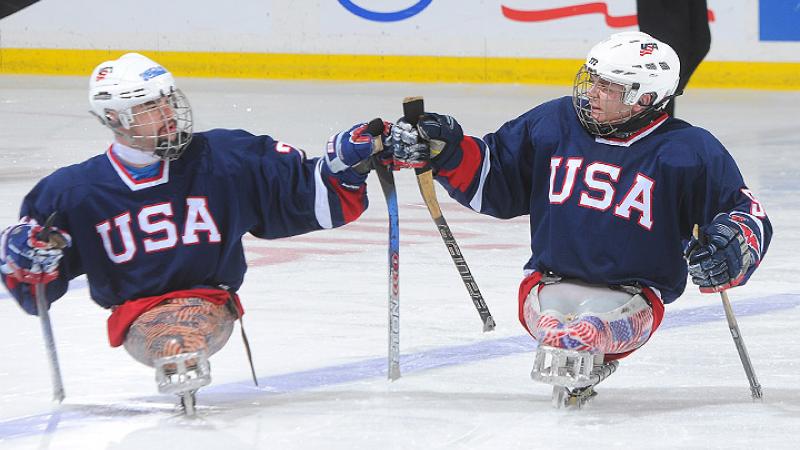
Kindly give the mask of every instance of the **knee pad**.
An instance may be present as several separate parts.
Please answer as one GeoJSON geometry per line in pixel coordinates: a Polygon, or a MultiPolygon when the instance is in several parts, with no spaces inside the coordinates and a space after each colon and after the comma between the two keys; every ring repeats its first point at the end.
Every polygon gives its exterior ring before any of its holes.
{"type": "Polygon", "coordinates": [[[225,305],[217,305],[201,298],[177,298],[166,300],[143,313],[131,324],[124,341],[124,347],[136,360],[153,368],[155,360],[184,353],[204,351],[209,357],[220,350],[228,340],[232,332],[236,315],[225,305]]]}
{"type": "Polygon", "coordinates": [[[649,302],[641,293],[634,294],[620,290],[614,290],[604,286],[596,286],[570,280],[551,284],[540,284],[531,289],[524,301],[522,312],[524,324],[530,333],[539,344],[560,348],[609,354],[619,354],[628,353],[640,347],[648,340],[657,324],[654,318],[654,311],[649,302]]]}

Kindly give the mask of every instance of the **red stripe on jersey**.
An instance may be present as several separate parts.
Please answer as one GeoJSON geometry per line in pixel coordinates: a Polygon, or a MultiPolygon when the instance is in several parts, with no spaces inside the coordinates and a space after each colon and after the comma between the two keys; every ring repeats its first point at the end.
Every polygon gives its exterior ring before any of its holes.
{"type": "Polygon", "coordinates": [[[357,219],[365,210],[364,200],[366,196],[366,186],[362,185],[356,190],[352,190],[344,188],[336,177],[329,177],[329,183],[334,189],[340,202],[344,223],[349,223],[357,219]]]}
{"type": "MultiPolygon", "coordinates": [[[[148,297],[127,301],[121,305],[114,307],[112,313],[107,322],[109,340],[111,347],[117,347],[123,344],[130,325],[142,314],[158,305],[166,300],[177,298],[201,298],[217,305],[223,305],[230,300],[230,293],[221,289],[205,288],[196,288],[171,292],[160,296],[148,297]]],[[[241,317],[244,313],[238,295],[234,294],[235,305],[241,317]]]]}
{"type": "Polygon", "coordinates": [[[445,177],[450,185],[462,192],[466,192],[469,186],[474,179],[481,164],[481,157],[478,145],[472,137],[465,136],[460,145],[462,152],[462,160],[456,168],[449,170],[440,170],[437,175],[445,177]]]}

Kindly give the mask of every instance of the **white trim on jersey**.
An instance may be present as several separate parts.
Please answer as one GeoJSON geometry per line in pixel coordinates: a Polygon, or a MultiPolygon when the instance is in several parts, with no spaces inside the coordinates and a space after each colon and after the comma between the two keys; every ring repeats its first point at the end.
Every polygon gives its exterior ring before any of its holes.
{"type": "Polygon", "coordinates": [[[133,191],[137,191],[169,182],[169,161],[162,161],[160,173],[155,177],[142,180],[137,180],[132,177],[112,150],[113,146],[108,149],[106,154],[112,166],[119,176],[122,181],[133,191]]]}
{"type": "Polygon", "coordinates": [[[482,140],[478,139],[482,143],[485,150],[481,169],[480,180],[476,192],[471,200],[469,204],[470,208],[477,212],[481,212],[483,191],[486,179],[490,171],[491,164],[490,159],[490,149],[482,140]]]}
{"type": "Polygon", "coordinates": [[[320,226],[324,229],[330,229],[333,227],[332,220],[328,198],[328,190],[322,178],[322,170],[323,158],[320,158],[317,162],[314,173],[315,183],[315,200],[314,209],[316,218],[320,226]]]}
{"type": "Polygon", "coordinates": [[[621,139],[596,137],[595,141],[599,143],[618,146],[627,147],[649,135],[670,117],[666,114],[663,115],[645,127],[635,133],[626,139],[621,139]]]}

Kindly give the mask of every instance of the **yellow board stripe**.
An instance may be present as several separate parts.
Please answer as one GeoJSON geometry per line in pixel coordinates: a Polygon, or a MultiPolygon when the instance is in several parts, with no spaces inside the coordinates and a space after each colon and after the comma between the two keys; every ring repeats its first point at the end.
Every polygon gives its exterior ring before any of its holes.
{"type": "MultiPolygon", "coordinates": [[[[362,81],[508,83],[570,85],[582,61],[575,59],[496,58],[482,57],[410,56],[233,53],[201,52],[139,51],[162,64],[178,76],[226,78],[301,79],[362,81]]],[[[707,61],[702,63],[691,79],[691,87],[800,90],[800,63],[756,62],[727,62],[707,61]]],[[[114,59],[128,51],[121,50],[36,49],[0,48],[0,74],[73,75],[87,76],[96,65],[105,60],[114,59]]]]}

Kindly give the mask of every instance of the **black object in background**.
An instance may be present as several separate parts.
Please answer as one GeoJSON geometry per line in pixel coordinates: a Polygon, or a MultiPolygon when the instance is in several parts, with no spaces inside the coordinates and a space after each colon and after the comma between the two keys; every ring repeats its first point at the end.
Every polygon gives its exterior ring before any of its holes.
{"type": "Polygon", "coordinates": [[[20,10],[35,3],[40,0],[0,0],[0,19],[15,13],[20,10]]]}
{"type": "MultiPolygon", "coordinates": [[[[711,37],[708,22],[707,0],[637,0],[637,12],[640,31],[644,32],[669,45],[675,50],[681,63],[680,80],[677,92],[683,91],[694,71],[704,58],[710,49],[711,37]]],[[[665,109],[670,115],[674,117],[675,98],[665,109]]]]}

